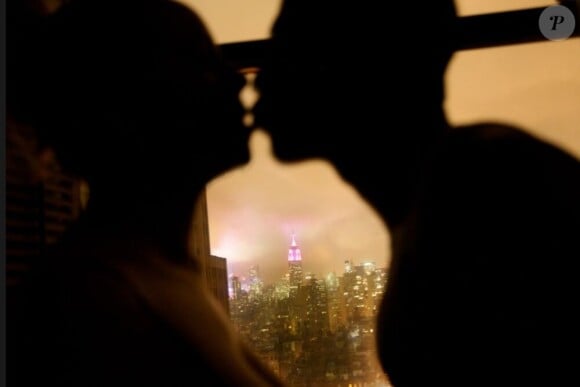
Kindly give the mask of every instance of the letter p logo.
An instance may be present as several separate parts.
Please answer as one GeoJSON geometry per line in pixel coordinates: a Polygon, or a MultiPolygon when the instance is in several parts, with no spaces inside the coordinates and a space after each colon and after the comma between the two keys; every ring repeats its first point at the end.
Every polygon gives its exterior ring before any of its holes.
{"type": "Polygon", "coordinates": [[[538,24],[541,32],[546,39],[557,41],[566,39],[574,33],[575,25],[575,21],[574,14],[567,7],[560,5],[551,6],[543,10],[539,18],[538,24]]]}
{"type": "Polygon", "coordinates": [[[551,30],[555,31],[558,25],[563,23],[566,17],[559,15],[555,16],[550,16],[549,19],[553,21],[552,29],[551,30]]]}

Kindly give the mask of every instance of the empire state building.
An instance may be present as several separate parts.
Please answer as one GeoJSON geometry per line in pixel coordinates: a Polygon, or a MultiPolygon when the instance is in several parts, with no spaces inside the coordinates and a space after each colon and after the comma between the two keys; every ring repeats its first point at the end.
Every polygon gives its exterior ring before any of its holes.
{"type": "Polygon", "coordinates": [[[298,246],[295,239],[295,235],[293,233],[292,237],[291,246],[289,247],[288,254],[289,278],[290,292],[296,291],[302,283],[303,278],[302,259],[300,248],[298,246]]]}

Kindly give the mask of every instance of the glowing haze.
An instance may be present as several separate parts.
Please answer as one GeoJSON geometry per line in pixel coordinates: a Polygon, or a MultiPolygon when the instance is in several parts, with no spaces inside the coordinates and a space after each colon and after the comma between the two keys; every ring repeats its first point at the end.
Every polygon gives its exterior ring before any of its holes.
{"type": "Polygon", "coordinates": [[[357,262],[372,261],[385,267],[388,262],[389,239],[384,224],[380,218],[352,187],[344,183],[330,164],[322,160],[285,164],[278,162],[271,153],[269,138],[264,131],[255,131],[250,140],[252,159],[248,165],[236,169],[212,181],[207,188],[211,246],[212,254],[227,258],[230,274],[247,275],[247,268],[258,263],[261,275],[266,282],[275,281],[283,275],[288,267],[288,253],[292,243],[292,234],[295,233],[296,243],[300,249],[304,271],[322,275],[334,270],[341,274],[345,259],[353,259],[357,262]]]}
{"type": "MultiPolygon", "coordinates": [[[[341,180],[330,163],[320,160],[289,164],[281,164],[271,155],[269,138],[265,132],[256,131],[250,141],[252,157],[251,163],[218,177],[208,185],[208,205],[212,254],[227,258],[230,274],[246,275],[250,265],[258,264],[263,278],[268,282],[278,279],[288,268],[287,254],[295,231],[304,269],[321,275],[333,270],[341,273],[345,258],[359,262],[369,260],[387,266],[389,258],[389,235],[379,216],[359,196],[356,191],[341,180]]],[[[538,43],[469,51],[456,54],[450,64],[446,77],[447,97],[445,108],[450,122],[457,125],[480,120],[497,120],[521,126],[530,132],[580,157],[580,64],[580,38],[566,41],[538,43]]],[[[204,18],[215,40],[219,43],[267,38],[281,0],[181,0],[194,8],[204,18]]],[[[457,2],[459,15],[484,13],[550,5],[557,2],[549,0],[461,0],[457,2]]]]}

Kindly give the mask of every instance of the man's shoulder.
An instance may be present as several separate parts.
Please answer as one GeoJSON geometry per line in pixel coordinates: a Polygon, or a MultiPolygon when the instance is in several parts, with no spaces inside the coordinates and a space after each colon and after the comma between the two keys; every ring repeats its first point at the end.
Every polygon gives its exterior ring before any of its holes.
{"type": "Polygon", "coordinates": [[[573,164],[580,165],[580,161],[568,152],[549,142],[536,136],[524,128],[508,124],[495,122],[481,122],[475,124],[458,126],[450,130],[444,138],[441,144],[443,148],[449,151],[459,151],[464,147],[466,152],[482,151],[507,152],[498,154],[506,157],[515,158],[525,155],[528,157],[533,156],[554,159],[558,159],[562,162],[568,162],[573,164]]]}
{"type": "Polygon", "coordinates": [[[436,147],[425,167],[425,172],[418,191],[416,205],[410,225],[415,231],[409,243],[419,245],[422,253],[438,256],[455,254],[457,259],[462,259],[466,254],[493,257],[535,257],[540,263],[544,257],[562,257],[563,260],[578,254],[577,237],[580,227],[580,162],[570,154],[517,128],[499,124],[479,124],[455,129],[436,147]]]}
{"type": "Polygon", "coordinates": [[[431,161],[435,164],[436,168],[444,167],[448,173],[463,173],[465,178],[474,177],[495,179],[499,176],[508,174],[512,176],[527,177],[537,181],[543,177],[548,178],[553,181],[558,178],[580,182],[580,160],[566,151],[518,127],[501,123],[484,122],[476,124],[456,127],[449,132],[435,148],[431,161]]]}
{"type": "Polygon", "coordinates": [[[437,209],[444,212],[446,216],[470,217],[484,219],[510,219],[519,225],[524,217],[532,222],[567,216],[580,213],[580,161],[565,151],[514,126],[492,123],[482,123],[456,128],[449,132],[436,147],[426,163],[425,170],[419,192],[419,205],[431,212],[437,209]]]}

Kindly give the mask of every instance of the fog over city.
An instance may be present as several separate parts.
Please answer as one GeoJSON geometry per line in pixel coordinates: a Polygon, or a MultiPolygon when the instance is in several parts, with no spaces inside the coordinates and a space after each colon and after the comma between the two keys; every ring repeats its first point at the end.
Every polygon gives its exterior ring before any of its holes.
{"type": "Polygon", "coordinates": [[[332,271],[342,272],[345,259],[350,259],[356,262],[373,261],[382,267],[388,266],[389,236],[385,225],[376,213],[350,185],[346,185],[330,164],[321,160],[289,164],[283,164],[274,159],[269,150],[269,138],[264,132],[256,131],[251,138],[252,159],[250,163],[212,181],[208,187],[208,210],[212,254],[227,258],[229,273],[244,276],[251,265],[259,265],[261,275],[266,283],[276,281],[288,270],[287,257],[293,231],[302,252],[304,270],[322,275],[332,271]]]}

